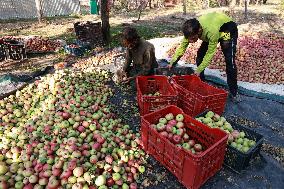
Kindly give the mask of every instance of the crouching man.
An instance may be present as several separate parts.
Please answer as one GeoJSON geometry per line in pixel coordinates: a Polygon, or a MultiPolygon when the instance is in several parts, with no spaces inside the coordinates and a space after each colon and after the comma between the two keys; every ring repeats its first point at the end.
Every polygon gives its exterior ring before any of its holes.
{"type": "Polygon", "coordinates": [[[127,48],[126,55],[126,61],[123,70],[126,74],[126,79],[124,79],[123,83],[128,83],[135,80],[137,76],[144,76],[153,75],[154,73],[154,69],[158,67],[155,56],[155,49],[153,45],[140,37],[138,34],[136,29],[131,27],[127,27],[123,29],[122,37],[122,41],[123,45],[127,48]]]}

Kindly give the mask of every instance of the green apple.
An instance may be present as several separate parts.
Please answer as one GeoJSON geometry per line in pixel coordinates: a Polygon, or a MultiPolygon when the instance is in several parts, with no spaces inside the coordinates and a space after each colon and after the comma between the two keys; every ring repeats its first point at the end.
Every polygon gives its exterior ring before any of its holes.
{"type": "Polygon", "coordinates": [[[235,141],[239,144],[243,144],[244,141],[243,138],[239,138],[235,141]]]}
{"type": "Polygon", "coordinates": [[[232,142],[230,145],[235,148],[237,148],[237,143],[236,142],[232,142]]]}
{"type": "Polygon", "coordinates": [[[159,121],[159,123],[161,123],[165,125],[166,123],[167,125],[167,119],[165,118],[160,118],[159,121]]]}
{"type": "Polygon", "coordinates": [[[140,166],[139,165],[138,170],[140,173],[144,173],[145,171],[145,167],[144,166],[140,166]]]}
{"type": "Polygon", "coordinates": [[[212,118],[214,116],[214,112],[210,111],[208,111],[205,116],[207,118],[212,118]]]}
{"type": "Polygon", "coordinates": [[[101,186],[105,185],[106,183],[106,179],[104,175],[100,175],[100,177],[99,175],[95,181],[95,184],[100,187],[101,186]]]}
{"type": "Polygon", "coordinates": [[[166,120],[170,121],[170,120],[174,119],[174,115],[171,113],[170,113],[165,116],[166,120]]]}
{"type": "Polygon", "coordinates": [[[249,147],[245,146],[243,146],[241,150],[242,152],[247,153],[249,151],[249,147]]]}
{"type": "Polygon", "coordinates": [[[176,121],[178,121],[182,122],[184,120],[184,116],[182,114],[178,114],[177,116],[176,114],[176,121]]]}
{"type": "Polygon", "coordinates": [[[114,181],[118,181],[121,177],[122,176],[118,173],[114,173],[113,172],[112,177],[114,181]]]}
{"type": "Polygon", "coordinates": [[[244,132],[240,132],[240,137],[243,138],[245,137],[245,133],[244,132]]]}
{"type": "Polygon", "coordinates": [[[256,145],[256,142],[252,140],[249,141],[249,146],[252,147],[256,145]]]}
{"type": "Polygon", "coordinates": [[[184,143],[182,146],[184,149],[189,150],[190,149],[190,145],[188,143],[184,143]]]}
{"type": "Polygon", "coordinates": [[[19,181],[15,183],[15,188],[18,189],[22,189],[24,187],[24,183],[21,181],[19,181]]]}

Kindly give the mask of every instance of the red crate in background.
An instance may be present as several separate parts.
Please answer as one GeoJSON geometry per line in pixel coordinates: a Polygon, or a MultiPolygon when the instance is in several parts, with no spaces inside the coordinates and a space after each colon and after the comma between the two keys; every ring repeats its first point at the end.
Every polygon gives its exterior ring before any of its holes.
{"type": "Polygon", "coordinates": [[[140,115],[144,115],[148,113],[164,107],[168,105],[176,105],[177,103],[177,94],[174,89],[169,82],[167,77],[165,76],[140,76],[136,78],[137,94],[137,98],[138,104],[140,111],[140,115]],[[149,93],[154,93],[159,91],[160,95],[161,96],[149,96],[149,93]]]}
{"type": "Polygon", "coordinates": [[[226,148],[226,144],[228,135],[224,132],[218,129],[209,128],[202,123],[187,115],[179,108],[175,106],[167,106],[167,107],[141,117],[141,133],[144,150],[151,155],[176,176],[181,183],[187,188],[194,189],[201,187],[204,183],[218,171],[221,169],[224,159],[226,148]],[[167,139],[162,136],[154,129],[149,125],[159,123],[159,119],[169,113],[173,113],[175,116],[180,113],[184,115],[184,123],[187,129],[187,134],[193,139],[207,149],[200,154],[196,155],[188,152],[183,149],[176,146],[167,139]]]}
{"type": "Polygon", "coordinates": [[[201,81],[199,77],[192,75],[186,76],[176,76],[172,77],[173,88],[174,87],[178,93],[178,103],[179,107],[183,109],[185,113],[191,116],[195,116],[201,113],[207,109],[214,111],[215,113],[222,114],[224,110],[228,93],[227,91],[210,85],[206,83],[201,81]]]}

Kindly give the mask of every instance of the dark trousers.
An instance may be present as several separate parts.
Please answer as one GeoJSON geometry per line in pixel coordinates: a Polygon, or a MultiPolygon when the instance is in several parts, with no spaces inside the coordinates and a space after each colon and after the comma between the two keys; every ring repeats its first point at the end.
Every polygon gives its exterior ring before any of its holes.
{"type": "MultiPolygon", "coordinates": [[[[236,96],[238,88],[237,81],[237,68],[235,63],[236,49],[237,44],[238,34],[237,24],[233,22],[230,22],[225,24],[220,28],[220,32],[226,32],[230,33],[230,37],[232,37],[228,40],[219,40],[223,54],[224,54],[226,65],[227,82],[229,89],[229,90],[232,96],[236,96]]],[[[197,56],[196,61],[198,67],[201,64],[204,57],[207,51],[208,47],[208,42],[202,42],[202,43],[197,53],[197,56]]],[[[203,81],[205,80],[204,71],[200,73],[200,77],[203,81]]]]}

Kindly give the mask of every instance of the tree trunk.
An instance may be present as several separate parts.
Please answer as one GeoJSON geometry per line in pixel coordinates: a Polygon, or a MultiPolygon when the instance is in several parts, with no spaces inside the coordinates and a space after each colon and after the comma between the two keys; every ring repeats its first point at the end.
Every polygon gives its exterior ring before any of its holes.
{"type": "Polygon", "coordinates": [[[248,4],[247,0],[245,0],[245,19],[247,22],[248,18],[248,9],[247,11],[248,4]]]}
{"type": "Polygon", "coordinates": [[[205,0],[203,3],[203,8],[206,9],[210,8],[210,0],[205,0]]]}
{"type": "Polygon", "coordinates": [[[186,15],[186,0],[183,0],[183,14],[186,15]]]}
{"type": "Polygon", "coordinates": [[[101,14],[102,26],[102,30],[104,43],[108,45],[110,41],[110,32],[109,15],[109,8],[110,8],[108,4],[108,0],[101,0],[101,14]]]}
{"type": "Polygon", "coordinates": [[[142,1],[138,8],[139,12],[137,21],[139,21],[143,10],[147,7],[148,1],[142,1]]]}
{"type": "Polygon", "coordinates": [[[43,15],[42,4],[42,0],[35,0],[37,11],[37,13],[39,24],[42,20],[43,15]]]}
{"type": "MultiPolygon", "coordinates": [[[[232,0],[230,3],[230,7],[233,8],[234,8],[236,4],[236,0],[232,0]]],[[[240,1],[241,1],[242,0],[240,0],[240,1]]]]}

